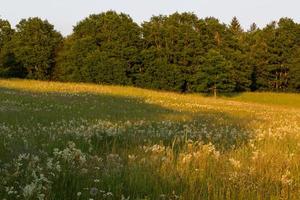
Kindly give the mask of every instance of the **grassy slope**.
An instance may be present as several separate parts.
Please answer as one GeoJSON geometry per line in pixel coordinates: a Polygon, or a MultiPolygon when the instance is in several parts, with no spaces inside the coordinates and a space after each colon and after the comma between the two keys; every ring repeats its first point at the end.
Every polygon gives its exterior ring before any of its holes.
{"type": "Polygon", "coordinates": [[[283,199],[287,198],[296,199],[300,194],[300,135],[299,137],[300,125],[299,94],[246,93],[236,97],[215,99],[195,94],[182,95],[176,93],[153,91],[130,87],[110,86],[101,86],[89,84],[60,83],[23,80],[0,80],[0,167],[9,166],[0,172],[0,189],[0,198],[10,199],[5,187],[12,186],[20,193],[32,182],[46,187],[45,191],[35,191],[35,195],[42,193],[46,195],[46,199],[73,199],[102,198],[91,196],[89,190],[94,187],[113,194],[115,199],[121,199],[122,194],[126,197],[158,199],[162,194],[173,200],[177,195],[184,199],[283,199]],[[59,160],[62,173],[48,168],[47,159],[53,159],[53,166],[59,160]],[[34,182],[33,172],[42,174],[54,184],[40,181],[34,182]],[[39,165],[41,171],[37,172],[35,165],[39,165]],[[53,153],[57,147],[60,153],[53,153]],[[81,192],[82,196],[78,197],[76,192],[81,192]],[[39,157],[38,162],[34,156],[39,157]],[[1,184],[6,184],[3,188],[1,184]]]}
{"type": "MultiPolygon", "coordinates": [[[[95,94],[99,93],[132,97],[143,97],[155,94],[157,96],[163,96],[177,94],[170,92],[163,92],[136,88],[132,87],[116,86],[102,86],[91,84],[81,84],[83,83],[76,84],[70,83],[48,82],[43,82],[26,80],[14,79],[0,79],[0,87],[5,87],[14,89],[18,89],[37,92],[50,92],[89,93],[95,94]]],[[[222,96],[223,99],[244,102],[257,103],[269,105],[277,105],[281,106],[288,107],[300,108],[300,94],[292,93],[282,93],[260,92],[247,92],[230,95],[222,96]]],[[[198,97],[199,100],[205,96],[198,94],[194,94],[185,96],[192,97],[198,97]]]]}
{"type": "Polygon", "coordinates": [[[227,99],[235,100],[239,101],[265,104],[274,105],[280,105],[280,106],[300,108],[300,94],[288,93],[278,93],[264,92],[258,93],[260,92],[253,93],[248,92],[244,93],[238,94],[232,97],[226,98],[227,99]]]}

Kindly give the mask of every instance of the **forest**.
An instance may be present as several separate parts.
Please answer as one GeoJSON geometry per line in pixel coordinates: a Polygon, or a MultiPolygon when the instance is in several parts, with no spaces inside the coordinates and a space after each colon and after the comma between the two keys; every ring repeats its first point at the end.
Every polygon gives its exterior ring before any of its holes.
{"type": "Polygon", "coordinates": [[[293,92],[300,92],[300,25],[289,18],[282,18],[269,24],[260,29],[254,22],[248,30],[244,30],[235,16],[229,24],[225,24],[213,17],[201,19],[194,13],[175,13],[167,16],[163,15],[155,16],[139,25],[127,14],[109,11],[103,13],[91,15],[76,24],[73,29],[73,33],[65,37],[48,21],[35,17],[21,20],[14,29],[8,20],[0,19],[0,77],[7,78],[13,77],[31,79],[70,82],[82,82],[113,85],[124,85],[188,93],[200,92],[205,93],[217,92],[224,93],[252,91],[293,92]]]}

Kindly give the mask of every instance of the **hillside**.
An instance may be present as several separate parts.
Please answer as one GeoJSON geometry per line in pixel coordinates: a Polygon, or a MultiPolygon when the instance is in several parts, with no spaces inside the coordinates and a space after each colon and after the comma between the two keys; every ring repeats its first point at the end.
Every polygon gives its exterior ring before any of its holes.
{"type": "Polygon", "coordinates": [[[0,181],[0,198],[13,199],[19,195],[26,198],[63,199],[138,199],[297,199],[300,194],[300,98],[300,94],[254,93],[246,93],[214,99],[200,94],[182,94],[119,86],[108,86],[78,83],[66,83],[13,79],[0,79],[0,181]]]}

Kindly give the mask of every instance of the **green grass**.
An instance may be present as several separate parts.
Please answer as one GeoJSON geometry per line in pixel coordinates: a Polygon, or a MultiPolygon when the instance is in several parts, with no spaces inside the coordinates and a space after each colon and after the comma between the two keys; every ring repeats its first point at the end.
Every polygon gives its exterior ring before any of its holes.
{"type": "Polygon", "coordinates": [[[237,96],[214,99],[195,94],[182,95],[174,93],[154,91],[128,87],[34,81],[13,79],[9,80],[0,79],[0,199],[127,199],[276,199],[297,199],[300,194],[300,115],[298,94],[246,93],[237,96]]]}
{"type": "Polygon", "coordinates": [[[258,93],[260,92],[255,92],[249,93],[251,92],[245,92],[247,93],[242,93],[233,95],[230,97],[225,98],[237,101],[247,102],[264,104],[271,105],[277,105],[292,108],[300,108],[300,94],[288,93],[278,93],[264,92],[258,93]]]}

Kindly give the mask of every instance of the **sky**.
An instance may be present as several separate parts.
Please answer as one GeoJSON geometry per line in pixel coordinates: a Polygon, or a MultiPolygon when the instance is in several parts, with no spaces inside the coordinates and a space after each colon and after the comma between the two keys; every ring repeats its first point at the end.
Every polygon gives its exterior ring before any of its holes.
{"type": "Polygon", "coordinates": [[[78,22],[91,14],[99,13],[104,11],[113,10],[128,14],[139,24],[150,19],[154,15],[164,14],[167,15],[176,12],[193,12],[201,18],[212,16],[218,18],[222,22],[229,23],[234,15],[238,18],[243,28],[247,30],[252,23],[256,22],[259,27],[262,27],[274,20],[277,20],[282,17],[289,17],[300,23],[300,15],[299,11],[300,5],[300,0],[0,0],[0,18],[9,20],[14,27],[21,19],[31,17],[39,17],[43,19],[47,19],[50,23],[54,24],[56,30],[60,31],[64,36],[72,33],[73,26],[78,22]]]}

